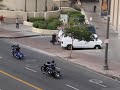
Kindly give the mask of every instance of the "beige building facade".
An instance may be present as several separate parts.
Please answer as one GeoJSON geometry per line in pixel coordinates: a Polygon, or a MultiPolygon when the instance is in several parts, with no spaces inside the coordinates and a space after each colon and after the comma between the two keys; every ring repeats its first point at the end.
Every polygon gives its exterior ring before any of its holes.
{"type": "Polygon", "coordinates": [[[54,6],[63,7],[69,7],[70,5],[70,0],[53,0],[54,4],[54,6]]]}
{"type": "Polygon", "coordinates": [[[3,2],[6,6],[6,9],[17,11],[25,11],[26,10],[28,12],[33,12],[37,11],[38,12],[45,11],[45,6],[47,6],[47,10],[50,11],[53,9],[53,0],[7,0],[3,0],[3,2]],[[37,5],[36,6],[36,1],[37,1],[37,5]]]}
{"type": "Polygon", "coordinates": [[[111,0],[111,6],[110,19],[111,24],[113,25],[115,29],[118,33],[119,37],[120,35],[120,0],[111,0]]]}

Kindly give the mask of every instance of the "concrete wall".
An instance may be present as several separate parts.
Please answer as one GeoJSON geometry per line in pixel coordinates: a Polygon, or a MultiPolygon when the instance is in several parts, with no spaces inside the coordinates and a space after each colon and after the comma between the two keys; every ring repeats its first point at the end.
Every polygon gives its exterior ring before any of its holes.
{"type": "Polygon", "coordinates": [[[119,35],[120,33],[120,0],[111,0],[111,11],[110,15],[111,23],[115,28],[115,29],[118,33],[119,35]]]}
{"type": "MultiPolygon", "coordinates": [[[[20,10],[25,11],[25,0],[3,0],[3,2],[7,7],[5,8],[9,8],[11,10],[16,10],[14,11],[18,10],[16,11],[22,11],[20,10]]],[[[36,6],[36,0],[26,0],[26,8],[27,12],[35,12],[36,6]]],[[[43,11],[45,11],[45,0],[37,0],[37,10],[38,12],[43,11]]],[[[53,6],[53,0],[47,0],[47,7],[48,9],[46,10],[52,10],[53,6]]]]}
{"type": "Polygon", "coordinates": [[[69,7],[63,7],[61,8],[62,12],[71,11],[77,11],[73,8],[69,7]]]}
{"type": "Polygon", "coordinates": [[[11,17],[11,19],[14,18],[14,19],[17,18],[22,19],[26,21],[28,19],[26,18],[35,17],[43,17],[47,19],[51,17],[59,17],[60,16],[60,12],[61,10],[54,11],[42,12],[30,12],[26,13],[28,12],[18,11],[14,11],[4,10],[0,10],[0,15],[4,15],[3,16],[10,19],[11,17]]]}
{"type": "Polygon", "coordinates": [[[44,12],[28,12],[27,14],[28,18],[31,17],[44,17],[44,12]]]}
{"type": "Polygon", "coordinates": [[[4,10],[0,10],[0,15],[2,15],[7,18],[18,18],[22,19],[27,20],[27,13],[22,11],[12,11],[4,10]]]}
{"type": "Polygon", "coordinates": [[[54,6],[56,6],[60,7],[61,4],[61,7],[69,7],[70,5],[70,1],[68,0],[53,0],[54,2],[54,6]]]}
{"type": "Polygon", "coordinates": [[[44,13],[45,20],[46,19],[53,17],[59,17],[61,13],[61,10],[56,10],[58,11],[49,11],[44,13]]]}
{"type": "Polygon", "coordinates": [[[53,30],[41,29],[36,28],[32,27],[32,31],[37,33],[44,34],[51,35],[55,33],[58,34],[58,30],[53,30]]]}

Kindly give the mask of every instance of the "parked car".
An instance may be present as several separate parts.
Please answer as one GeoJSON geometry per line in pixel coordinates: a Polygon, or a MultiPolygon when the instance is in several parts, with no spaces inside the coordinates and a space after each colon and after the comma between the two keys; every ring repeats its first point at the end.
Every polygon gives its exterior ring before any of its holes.
{"type": "Polygon", "coordinates": [[[97,34],[92,34],[91,39],[92,40],[88,41],[83,40],[79,41],[78,39],[74,39],[73,44],[72,46],[72,41],[71,37],[68,36],[66,37],[63,36],[62,38],[61,47],[66,48],[69,50],[72,48],[70,47],[75,48],[90,48],[101,49],[102,47],[102,41],[99,39],[98,38],[96,35],[97,34]]]}
{"type": "Polygon", "coordinates": [[[94,26],[92,25],[88,25],[88,31],[89,31],[94,34],[96,34],[96,30],[94,26]]]}

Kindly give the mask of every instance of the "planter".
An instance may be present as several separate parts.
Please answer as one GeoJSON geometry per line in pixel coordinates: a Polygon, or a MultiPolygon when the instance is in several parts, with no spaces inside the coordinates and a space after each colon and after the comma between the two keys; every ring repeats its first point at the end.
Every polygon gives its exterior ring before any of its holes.
{"type": "Polygon", "coordinates": [[[32,31],[36,33],[39,33],[45,35],[51,35],[55,33],[58,34],[58,30],[54,30],[42,29],[32,27],[32,31]]]}
{"type": "Polygon", "coordinates": [[[31,22],[23,21],[23,24],[27,26],[33,26],[33,23],[31,22]]]}

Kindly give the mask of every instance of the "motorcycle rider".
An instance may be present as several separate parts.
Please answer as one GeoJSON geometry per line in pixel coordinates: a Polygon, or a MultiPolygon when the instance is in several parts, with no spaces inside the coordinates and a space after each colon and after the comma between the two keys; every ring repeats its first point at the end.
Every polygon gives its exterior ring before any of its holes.
{"type": "Polygon", "coordinates": [[[51,68],[54,69],[55,69],[56,65],[54,60],[52,60],[51,63],[51,68]]]}
{"type": "Polygon", "coordinates": [[[56,65],[54,60],[50,62],[48,62],[44,64],[45,68],[44,68],[47,73],[47,70],[48,68],[55,69],[55,67],[56,65]]]}
{"type": "Polygon", "coordinates": [[[19,52],[20,50],[20,49],[19,45],[16,45],[16,52],[19,52]]]}
{"type": "Polygon", "coordinates": [[[44,64],[45,68],[44,66],[45,71],[47,71],[47,68],[51,66],[51,64],[52,63],[48,62],[44,64]]]}
{"type": "Polygon", "coordinates": [[[17,45],[12,45],[11,47],[12,51],[12,52],[13,57],[16,50],[15,48],[16,46],[17,45]]]}
{"type": "Polygon", "coordinates": [[[11,49],[12,47],[12,55],[16,54],[15,53],[20,51],[20,49],[19,45],[12,45],[11,49]]]}

